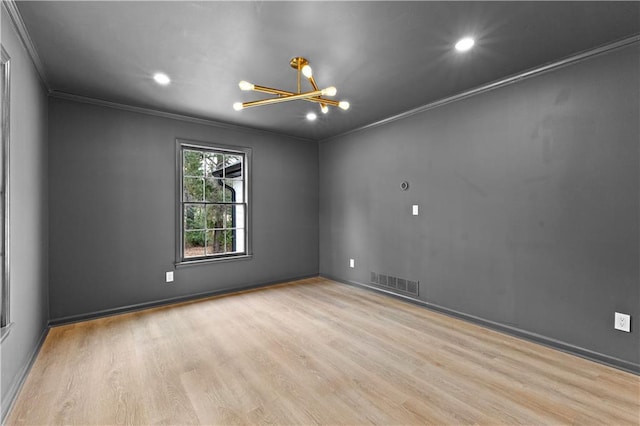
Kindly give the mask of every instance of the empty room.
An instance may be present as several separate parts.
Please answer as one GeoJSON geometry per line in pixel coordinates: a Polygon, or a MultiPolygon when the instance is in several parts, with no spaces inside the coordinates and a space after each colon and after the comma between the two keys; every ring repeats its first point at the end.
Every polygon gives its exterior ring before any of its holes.
{"type": "Polygon", "coordinates": [[[640,425],[640,1],[509,2],[471,1],[43,1],[1,0],[1,115],[0,184],[2,223],[0,326],[1,423],[6,425],[227,424],[418,425],[640,425]]]}

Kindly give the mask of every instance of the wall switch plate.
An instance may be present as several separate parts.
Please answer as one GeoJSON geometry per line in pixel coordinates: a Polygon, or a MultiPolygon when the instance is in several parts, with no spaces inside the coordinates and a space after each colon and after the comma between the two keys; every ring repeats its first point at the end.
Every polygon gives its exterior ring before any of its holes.
{"type": "Polygon", "coordinates": [[[350,259],[349,262],[349,264],[350,268],[354,268],[355,266],[355,261],[354,259],[350,259]]]}
{"type": "Polygon", "coordinates": [[[614,329],[626,332],[630,332],[630,325],[631,317],[630,315],[621,313],[615,312],[615,318],[614,329]]]}
{"type": "Polygon", "coordinates": [[[413,205],[412,208],[412,215],[417,216],[418,216],[419,212],[419,206],[417,205],[413,205]]]}
{"type": "Polygon", "coordinates": [[[170,272],[166,272],[166,281],[167,283],[175,281],[174,280],[174,272],[172,271],[168,271],[170,272]]]}

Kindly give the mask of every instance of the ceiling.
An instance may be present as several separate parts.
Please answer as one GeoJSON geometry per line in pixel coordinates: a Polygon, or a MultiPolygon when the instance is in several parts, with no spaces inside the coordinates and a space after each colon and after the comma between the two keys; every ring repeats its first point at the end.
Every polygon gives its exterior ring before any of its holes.
{"type": "Polygon", "coordinates": [[[485,84],[640,32],[640,2],[385,2],[249,2],[15,1],[44,67],[48,86],[56,91],[271,131],[316,140],[328,138],[485,84]],[[294,56],[304,56],[309,60],[319,87],[337,86],[337,99],[350,101],[351,107],[347,112],[334,108],[311,123],[304,118],[308,111],[320,112],[318,104],[296,101],[235,111],[231,104],[270,96],[238,89],[239,79],[295,92],[297,75],[288,62],[294,56]],[[459,53],[452,47],[458,39],[471,34],[477,45],[469,52],[459,53]],[[151,77],[158,70],[171,76],[171,85],[159,87],[151,77]]]}

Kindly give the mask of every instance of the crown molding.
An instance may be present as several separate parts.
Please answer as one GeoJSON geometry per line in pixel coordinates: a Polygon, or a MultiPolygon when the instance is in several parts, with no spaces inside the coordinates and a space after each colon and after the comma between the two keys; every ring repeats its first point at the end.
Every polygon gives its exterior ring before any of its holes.
{"type": "Polygon", "coordinates": [[[359,127],[318,141],[320,143],[328,142],[348,135],[377,127],[399,120],[407,118],[420,113],[499,88],[533,77],[582,61],[586,59],[612,51],[640,42],[640,33],[632,36],[569,56],[569,57],[553,62],[516,74],[472,89],[446,98],[441,99],[370,124],[359,127]]]}
{"type": "Polygon", "coordinates": [[[30,57],[43,84],[48,92],[52,91],[48,83],[45,69],[32,40],[28,32],[20,13],[14,0],[2,0],[2,5],[6,10],[17,33],[25,49],[30,57]]]}
{"type": "Polygon", "coordinates": [[[137,113],[159,117],[177,120],[191,123],[247,133],[292,138],[304,142],[317,142],[316,140],[252,127],[239,125],[223,122],[192,116],[136,106],[94,98],[54,90],[50,90],[48,95],[53,98],[83,103],[137,113]]]}
{"type": "Polygon", "coordinates": [[[190,116],[118,103],[52,90],[48,83],[46,73],[43,65],[14,0],[1,0],[3,6],[9,15],[13,25],[24,47],[28,53],[46,90],[51,97],[86,103],[183,121],[244,132],[283,136],[307,142],[312,141],[323,143],[355,133],[387,124],[439,107],[483,93],[493,90],[579,62],[583,60],[640,42],[640,34],[633,35],[610,43],[572,55],[566,58],[537,67],[457,94],[351,130],[319,140],[290,135],[251,127],[243,126],[190,116]]]}

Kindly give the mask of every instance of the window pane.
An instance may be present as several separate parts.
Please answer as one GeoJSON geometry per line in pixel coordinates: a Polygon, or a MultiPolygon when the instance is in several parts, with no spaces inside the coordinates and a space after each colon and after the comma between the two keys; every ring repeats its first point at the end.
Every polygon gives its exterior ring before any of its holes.
{"type": "Polygon", "coordinates": [[[245,229],[230,229],[231,241],[231,246],[229,249],[230,252],[245,252],[245,229]]]}
{"type": "Polygon", "coordinates": [[[229,208],[229,215],[230,219],[225,226],[229,228],[239,228],[244,229],[246,220],[245,219],[245,209],[244,205],[230,205],[229,208]]]}
{"type": "Polygon", "coordinates": [[[206,232],[206,254],[218,254],[227,252],[227,234],[226,230],[218,229],[220,230],[211,230],[206,232]]]}
{"type": "Polygon", "coordinates": [[[212,202],[224,202],[224,196],[225,192],[224,187],[224,179],[206,179],[205,192],[205,201],[212,202]]]}
{"type": "Polygon", "coordinates": [[[204,179],[196,177],[185,177],[183,180],[183,201],[204,201],[204,195],[203,191],[204,183],[204,179]]]}
{"type": "Polygon", "coordinates": [[[184,204],[184,229],[187,230],[200,229],[204,229],[205,225],[204,206],[200,205],[188,204],[184,204]]]}
{"type": "Polygon", "coordinates": [[[190,257],[205,256],[205,231],[185,231],[184,236],[184,258],[190,257]]]}
{"type": "Polygon", "coordinates": [[[206,177],[212,177],[223,178],[224,166],[224,158],[223,154],[217,153],[206,153],[205,157],[206,171],[206,177]]]}
{"type": "Polygon", "coordinates": [[[203,153],[199,151],[185,150],[183,152],[183,176],[203,176],[203,153]]]}
{"type": "Polygon", "coordinates": [[[225,205],[224,208],[224,227],[227,228],[234,227],[234,223],[236,220],[235,214],[235,210],[233,205],[225,205]]]}
{"type": "Polygon", "coordinates": [[[181,155],[183,164],[179,181],[183,189],[180,198],[183,218],[180,237],[183,242],[182,259],[208,257],[230,253],[247,253],[246,243],[246,197],[247,185],[244,180],[246,154],[231,151],[211,149],[204,146],[192,147],[183,146],[181,155]]]}
{"type": "Polygon", "coordinates": [[[206,224],[207,229],[217,229],[224,228],[224,214],[226,207],[223,205],[207,205],[206,208],[207,217],[206,224]]]}
{"type": "Polygon", "coordinates": [[[244,182],[241,180],[234,180],[226,179],[225,182],[226,187],[225,196],[225,202],[244,202],[244,182]]]}
{"type": "Polygon", "coordinates": [[[235,179],[241,179],[243,175],[243,171],[242,156],[240,155],[227,154],[225,157],[225,171],[226,169],[225,177],[235,179]]]}

